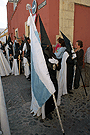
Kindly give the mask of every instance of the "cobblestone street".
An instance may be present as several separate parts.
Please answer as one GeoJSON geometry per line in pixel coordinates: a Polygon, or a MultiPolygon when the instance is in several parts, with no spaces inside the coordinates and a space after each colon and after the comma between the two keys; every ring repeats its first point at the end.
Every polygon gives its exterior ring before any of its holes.
{"type": "MultiPolygon", "coordinates": [[[[40,117],[33,116],[30,112],[31,95],[30,88],[30,81],[27,80],[23,74],[22,74],[18,76],[11,76],[13,75],[6,77],[2,77],[2,81],[5,99],[6,103],[7,111],[9,122],[10,129],[11,135],[62,135],[61,126],[60,128],[59,120],[57,116],[56,110],[53,111],[52,114],[53,119],[49,119],[47,118],[44,120],[41,119],[41,115],[40,117]]],[[[64,96],[62,96],[61,105],[59,106],[59,110],[63,126],[63,127],[65,131],[65,135],[90,135],[90,87],[86,87],[86,88],[88,95],[87,97],[85,94],[85,92],[83,87],[81,87],[82,83],[82,81],[79,88],[79,89],[72,90],[73,92],[73,94],[69,94],[64,96]]]]}

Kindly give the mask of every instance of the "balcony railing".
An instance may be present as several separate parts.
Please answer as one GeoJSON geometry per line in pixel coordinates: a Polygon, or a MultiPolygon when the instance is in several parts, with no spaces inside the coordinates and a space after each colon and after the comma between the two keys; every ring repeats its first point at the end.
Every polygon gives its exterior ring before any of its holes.
{"type": "Polygon", "coordinates": [[[20,1],[18,0],[8,0],[8,2],[12,2],[17,3],[20,1]]]}

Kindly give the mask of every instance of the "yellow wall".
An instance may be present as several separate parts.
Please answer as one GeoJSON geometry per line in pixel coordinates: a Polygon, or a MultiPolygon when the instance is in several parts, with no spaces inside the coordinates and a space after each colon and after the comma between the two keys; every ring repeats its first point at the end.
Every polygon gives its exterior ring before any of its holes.
{"type": "MultiPolygon", "coordinates": [[[[69,38],[72,43],[73,41],[73,37],[74,23],[74,5],[75,3],[80,4],[87,6],[90,6],[90,0],[60,0],[59,11],[59,33],[61,31],[69,38]]],[[[56,35],[56,40],[58,36],[61,36],[61,33],[58,34],[60,35],[56,35]]]]}

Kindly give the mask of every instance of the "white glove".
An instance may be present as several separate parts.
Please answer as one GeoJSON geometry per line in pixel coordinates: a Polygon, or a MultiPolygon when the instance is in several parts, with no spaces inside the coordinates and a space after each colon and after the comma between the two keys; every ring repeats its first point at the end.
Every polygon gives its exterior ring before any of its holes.
{"type": "Polygon", "coordinates": [[[22,53],[21,49],[20,51],[20,55],[22,53]]]}
{"type": "Polygon", "coordinates": [[[50,63],[57,64],[59,63],[57,59],[54,59],[52,56],[52,60],[50,57],[48,60],[50,63]]]}
{"type": "Polygon", "coordinates": [[[73,49],[72,52],[72,59],[76,58],[77,57],[75,52],[74,51],[73,49]]]}

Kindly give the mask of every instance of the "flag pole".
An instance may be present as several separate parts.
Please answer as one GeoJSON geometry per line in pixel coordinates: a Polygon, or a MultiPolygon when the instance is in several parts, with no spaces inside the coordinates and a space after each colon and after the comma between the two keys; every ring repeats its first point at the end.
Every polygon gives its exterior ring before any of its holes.
{"type": "Polygon", "coordinates": [[[55,104],[56,110],[59,120],[60,125],[63,133],[63,135],[65,135],[65,134],[62,123],[59,112],[58,107],[56,101],[54,93],[53,95],[53,99],[55,104]]]}

